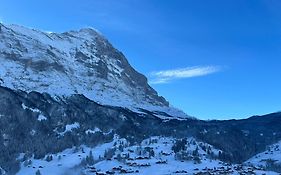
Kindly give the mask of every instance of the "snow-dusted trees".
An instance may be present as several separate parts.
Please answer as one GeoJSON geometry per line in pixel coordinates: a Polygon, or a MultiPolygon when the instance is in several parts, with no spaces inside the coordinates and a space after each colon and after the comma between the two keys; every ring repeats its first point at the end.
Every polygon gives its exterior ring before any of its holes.
{"type": "Polygon", "coordinates": [[[92,151],[90,151],[88,156],[86,156],[86,161],[88,165],[93,165],[94,163],[94,159],[92,151]]]}
{"type": "Polygon", "coordinates": [[[92,151],[91,151],[88,153],[90,154],[85,157],[87,158],[83,158],[81,162],[81,165],[84,165],[82,166],[87,165],[93,165],[95,162],[92,151]]]}
{"type": "Polygon", "coordinates": [[[175,144],[172,146],[172,150],[176,153],[182,150],[186,150],[187,139],[178,139],[180,140],[176,140],[175,144]]]}
{"type": "Polygon", "coordinates": [[[49,162],[53,160],[53,156],[52,155],[48,155],[46,158],[46,161],[49,162]]]}
{"type": "Polygon", "coordinates": [[[104,154],[104,158],[107,159],[111,159],[115,154],[116,148],[113,148],[105,150],[104,154]]]}

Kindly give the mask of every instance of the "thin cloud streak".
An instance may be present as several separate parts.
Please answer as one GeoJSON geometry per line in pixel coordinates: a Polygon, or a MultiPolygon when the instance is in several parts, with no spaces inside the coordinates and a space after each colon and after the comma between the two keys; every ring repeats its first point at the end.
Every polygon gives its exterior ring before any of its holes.
{"type": "Polygon", "coordinates": [[[171,82],[172,80],[179,79],[190,78],[195,77],[204,76],[215,73],[221,71],[221,67],[219,66],[198,66],[194,67],[188,67],[179,69],[169,70],[154,72],[151,73],[152,81],[150,81],[150,84],[163,84],[171,82]]]}

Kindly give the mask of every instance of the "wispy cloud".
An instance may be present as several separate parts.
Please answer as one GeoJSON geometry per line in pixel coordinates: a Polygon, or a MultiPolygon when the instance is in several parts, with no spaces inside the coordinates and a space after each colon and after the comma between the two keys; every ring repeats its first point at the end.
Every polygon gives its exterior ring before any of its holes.
{"type": "Polygon", "coordinates": [[[150,83],[153,84],[162,84],[171,82],[172,80],[179,79],[189,78],[203,76],[221,71],[222,68],[219,66],[197,66],[195,67],[189,67],[177,69],[160,71],[151,73],[151,79],[150,83]]]}

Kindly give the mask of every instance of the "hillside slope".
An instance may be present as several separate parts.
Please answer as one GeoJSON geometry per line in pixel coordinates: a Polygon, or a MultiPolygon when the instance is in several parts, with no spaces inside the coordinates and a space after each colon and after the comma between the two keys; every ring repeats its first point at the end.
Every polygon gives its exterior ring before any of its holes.
{"type": "MultiPolygon", "coordinates": [[[[22,166],[29,164],[29,160],[33,160],[36,171],[42,164],[46,167],[58,166],[56,161],[46,161],[46,156],[51,155],[55,156],[63,154],[71,148],[67,159],[61,159],[64,166],[68,164],[69,157],[75,157],[69,166],[73,166],[80,165],[79,158],[75,152],[83,147],[88,150],[92,149],[94,155],[97,146],[111,143],[118,138],[127,140],[124,147],[132,147],[140,145],[145,140],[153,138],[158,136],[168,138],[164,143],[160,142],[155,148],[155,153],[157,146],[162,147],[166,145],[170,145],[168,150],[163,150],[172,152],[172,156],[168,157],[171,166],[179,160],[171,159],[175,157],[175,150],[182,150],[184,155],[188,155],[195,149],[190,147],[182,141],[178,143],[177,149],[173,150],[169,150],[177,141],[186,138],[193,138],[205,145],[209,145],[217,150],[221,150],[221,153],[217,154],[208,153],[199,157],[201,161],[206,163],[210,160],[218,163],[217,159],[233,164],[242,163],[259,153],[265,151],[268,146],[281,140],[280,128],[281,126],[281,113],[270,114],[263,116],[258,116],[243,120],[217,121],[203,121],[189,118],[185,120],[181,120],[173,119],[167,120],[159,118],[158,115],[150,112],[136,113],[125,108],[100,105],[82,95],[73,95],[67,98],[54,98],[46,93],[17,91],[4,87],[0,87],[0,167],[10,174],[14,174],[20,170],[33,172],[33,167],[24,170],[22,166]],[[206,157],[207,161],[203,161],[206,157]]],[[[193,159],[188,156],[182,158],[187,159],[186,165],[193,165],[193,159]]],[[[103,161],[104,151],[99,160],[97,156],[97,163],[101,161],[101,169],[105,163],[110,163],[103,161]]],[[[153,157],[149,161],[154,163],[158,161],[157,157],[153,157]]],[[[207,164],[199,164],[200,170],[205,171],[201,168],[207,164]]],[[[89,154],[82,154],[85,158],[89,154]]],[[[124,166],[124,162],[117,163],[124,166]]],[[[146,147],[151,145],[143,145],[142,148],[146,147]]],[[[118,152],[113,152],[117,157],[118,152]]],[[[205,152],[208,146],[204,146],[205,152]]],[[[111,150],[111,146],[106,148],[111,150]]],[[[183,167],[182,170],[188,170],[183,167]]],[[[185,166],[184,162],[181,166],[185,166]]]]}

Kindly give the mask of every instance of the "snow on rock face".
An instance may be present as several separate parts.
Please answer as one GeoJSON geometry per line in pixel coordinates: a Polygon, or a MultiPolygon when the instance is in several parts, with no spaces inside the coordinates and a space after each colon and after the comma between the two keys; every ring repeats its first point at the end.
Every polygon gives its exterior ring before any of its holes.
{"type": "Polygon", "coordinates": [[[28,107],[23,103],[22,104],[22,108],[26,110],[27,109],[32,111],[33,112],[41,113],[42,112],[38,109],[35,109],[28,107]]]}
{"type": "Polygon", "coordinates": [[[37,120],[40,121],[47,120],[47,117],[44,116],[40,110],[35,108],[36,109],[32,108],[31,108],[27,106],[23,103],[22,104],[22,108],[26,110],[29,110],[33,112],[39,113],[37,120]]]}
{"type": "Polygon", "coordinates": [[[63,33],[48,33],[15,25],[5,25],[1,24],[0,37],[0,85],[14,89],[18,89],[26,91],[31,91],[46,92],[54,96],[68,96],[74,94],[83,94],[88,98],[102,104],[107,105],[124,107],[135,110],[141,108],[149,110],[162,111],[172,115],[180,115],[180,117],[187,117],[184,113],[176,109],[169,107],[169,103],[162,97],[158,96],[157,92],[148,85],[147,78],[132,68],[123,54],[112,46],[100,33],[93,29],[88,28],[77,31],[71,31],[63,33]]]}

